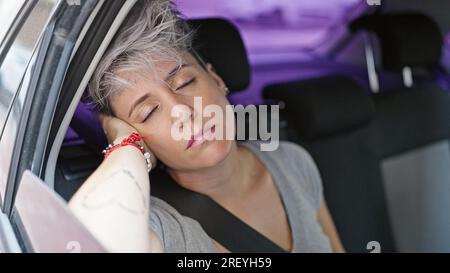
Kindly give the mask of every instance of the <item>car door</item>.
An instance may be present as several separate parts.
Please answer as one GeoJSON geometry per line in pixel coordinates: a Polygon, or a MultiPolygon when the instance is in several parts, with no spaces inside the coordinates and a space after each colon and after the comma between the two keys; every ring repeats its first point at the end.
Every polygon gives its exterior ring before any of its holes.
{"type": "Polygon", "coordinates": [[[20,127],[20,122],[27,97],[29,84],[36,59],[35,48],[39,47],[41,34],[57,3],[57,0],[33,1],[1,0],[0,5],[0,54],[0,168],[0,252],[21,252],[20,248],[10,221],[7,209],[9,202],[6,197],[7,189],[10,184],[9,175],[15,171],[11,163],[16,153],[14,148],[20,127]]]}
{"type": "Polygon", "coordinates": [[[73,214],[64,200],[51,189],[40,179],[30,171],[25,171],[20,182],[15,201],[15,208],[17,231],[20,235],[24,250],[28,252],[49,253],[70,253],[105,252],[104,248],[97,241],[94,237],[73,214]]]}
{"type": "MultiPolygon", "coordinates": [[[[11,93],[6,112],[6,116],[0,139],[0,153],[8,156],[0,158],[0,174],[3,218],[13,232],[0,231],[0,239],[7,235],[11,238],[16,237],[21,251],[30,252],[99,252],[103,249],[76,220],[56,193],[41,180],[43,159],[47,144],[49,132],[54,119],[53,115],[58,107],[58,101],[62,96],[62,85],[70,63],[78,47],[78,40],[83,34],[84,27],[89,24],[89,19],[97,14],[105,1],[89,0],[69,1],[47,0],[37,0],[31,5],[25,18],[17,30],[5,56],[5,60],[0,68],[2,78],[10,82],[8,91],[11,93]]],[[[9,248],[5,252],[14,251],[9,248]]]]}

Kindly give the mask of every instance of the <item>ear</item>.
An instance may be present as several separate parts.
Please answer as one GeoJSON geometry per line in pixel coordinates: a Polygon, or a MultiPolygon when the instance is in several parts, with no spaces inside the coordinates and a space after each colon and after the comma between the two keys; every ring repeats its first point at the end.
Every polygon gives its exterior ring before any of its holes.
{"type": "Polygon", "coordinates": [[[224,89],[226,86],[223,80],[217,73],[211,63],[207,63],[206,65],[206,69],[208,73],[215,81],[220,89],[224,89]]]}

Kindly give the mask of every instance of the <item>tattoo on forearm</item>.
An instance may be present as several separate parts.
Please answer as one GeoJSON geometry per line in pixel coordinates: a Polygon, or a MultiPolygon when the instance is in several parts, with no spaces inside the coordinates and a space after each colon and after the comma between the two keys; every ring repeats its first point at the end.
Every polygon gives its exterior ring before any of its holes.
{"type": "Polygon", "coordinates": [[[148,208],[148,199],[146,194],[133,174],[128,170],[122,169],[105,178],[105,179],[95,186],[88,190],[82,201],[83,207],[94,210],[101,209],[112,206],[117,206],[130,213],[138,215],[144,214],[148,208]]]}

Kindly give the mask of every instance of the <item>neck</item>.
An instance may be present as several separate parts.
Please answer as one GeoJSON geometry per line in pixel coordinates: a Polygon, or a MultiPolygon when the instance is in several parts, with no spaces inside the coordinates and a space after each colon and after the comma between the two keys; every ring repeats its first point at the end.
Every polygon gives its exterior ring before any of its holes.
{"type": "Polygon", "coordinates": [[[250,164],[253,164],[251,154],[243,148],[239,146],[234,142],[230,152],[226,158],[214,166],[193,171],[176,171],[170,170],[169,173],[181,186],[192,191],[200,193],[208,196],[214,200],[225,203],[228,200],[244,196],[249,190],[251,182],[249,171],[251,168],[250,164]]]}

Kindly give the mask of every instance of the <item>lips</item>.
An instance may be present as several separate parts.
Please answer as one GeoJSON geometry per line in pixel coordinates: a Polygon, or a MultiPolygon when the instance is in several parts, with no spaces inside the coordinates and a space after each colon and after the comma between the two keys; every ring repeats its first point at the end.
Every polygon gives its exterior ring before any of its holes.
{"type": "Polygon", "coordinates": [[[192,135],[187,145],[186,150],[192,148],[199,146],[205,142],[209,140],[205,138],[205,134],[212,133],[212,135],[215,131],[215,125],[213,125],[208,128],[202,128],[204,129],[195,135],[192,135]]]}

